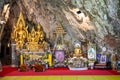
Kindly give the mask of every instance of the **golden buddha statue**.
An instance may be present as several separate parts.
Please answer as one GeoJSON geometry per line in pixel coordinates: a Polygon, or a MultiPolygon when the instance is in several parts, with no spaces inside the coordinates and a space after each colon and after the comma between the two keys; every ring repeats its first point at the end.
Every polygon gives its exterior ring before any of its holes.
{"type": "Polygon", "coordinates": [[[82,57],[82,53],[81,49],[79,45],[77,45],[74,50],[74,57],[82,57]]]}
{"type": "Polygon", "coordinates": [[[15,40],[16,44],[16,48],[18,49],[22,49],[24,44],[24,40],[25,40],[28,34],[27,28],[29,27],[25,25],[25,23],[22,13],[20,13],[17,23],[14,27],[14,30],[12,34],[11,33],[11,38],[15,40]]]}
{"type": "Polygon", "coordinates": [[[38,51],[38,44],[39,46],[38,42],[35,29],[33,28],[35,27],[33,27],[30,33],[29,33],[27,38],[28,42],[27,49],[31,51],[38,51]]]}

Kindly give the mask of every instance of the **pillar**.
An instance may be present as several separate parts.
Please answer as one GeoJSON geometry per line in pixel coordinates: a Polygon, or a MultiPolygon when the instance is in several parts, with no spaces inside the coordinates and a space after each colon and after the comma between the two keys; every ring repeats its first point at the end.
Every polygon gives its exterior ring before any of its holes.
{"type": "Polygon", "coordinates": [[[16,44],[11,44],[11,50],[12,48],[11,52],[12,50],[11,56],[12,60],[11,58],[11,66],[14,67],[18,67],[18,63],[16,59],[17,59],[16,52],[16,44]]]}

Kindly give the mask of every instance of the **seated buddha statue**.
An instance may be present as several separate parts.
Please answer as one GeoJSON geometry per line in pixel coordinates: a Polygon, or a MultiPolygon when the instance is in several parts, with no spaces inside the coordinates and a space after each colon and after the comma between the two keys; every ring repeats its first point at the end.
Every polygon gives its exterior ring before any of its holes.
{"type": "Polygon", "coordinates": [[[74,50],[74,57],[82,57],[82,54],[80,46],[76,46],[74,50]]]}
{"type": "Polygon", "coordinates": [[[33,43],[37,42],[36,36],[34,28],[32,28],[31,33],[29,33],[27,38],[29,43],[33,43]]]}
{"type": "Polygon", "coordinates": [[[34,28],[32,28],[31,33],[29,33],[27,38],[28,42],[27,48],[29,49],[27,50],[37,51],[38,49],[38,40],[37,40],[34,28]]]}

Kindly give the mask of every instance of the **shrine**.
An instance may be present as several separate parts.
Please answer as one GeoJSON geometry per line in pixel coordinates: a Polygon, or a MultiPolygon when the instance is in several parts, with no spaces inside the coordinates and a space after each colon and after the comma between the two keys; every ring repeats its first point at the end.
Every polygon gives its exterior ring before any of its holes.
{"type": "MultiPolygon", "coordinates": [[[[19,67],[20,67],[20,71],[24,70],[22,68],[23,66],[21,65],[25,65],[31,68],[31,67],[35,67],[32,65],[39,64],[44,64],[48,62],[50,67],[51,65],[52,67],[52,56],[49,52],[48,56],[48,60],[47,58],[45,49],[49,50],[47,49],[49,49],[48,43],[45,40],[44,33],[41,29],[41,27],[39,23],[37,26],[37,30],[34,29],[34,26],[33,26],[31,31],[29,33],[25,23],[24,18],[22,14],[23,13],[20,13],[17,23],[17,24],[14,28],[12,35],[11,34],[12,42],[12,47],[16,47],[14,48],[12,48],[13,53],[16,53],[13,51],[17,51],[20,55],[19,57],[21,58],[19,58],[20,64],[18,65],[15,64],[17,63],[13,63],[13,65],[15,65],[19,67]],[[14,43],[15,46],[13,46],[14,43]],[[45,58],[47,59],[42,59],[45,58]]],[[[13,55],[14,57],[14,54],[13,55]]]]}
{"type": "Polygon", "coordinates": [[[42,28],[41,24],[37,23],[36,28],[33,25],[30,31],[28,31],[28,27],[25,22],[22,12],[20,12],[16,25],[15,25],[11,34],[11,40],[12,52],[12,56],[14,57],[12,60],[12,66],[14,66],[18,67],[19,71],[29,71],[27,70],[32,69],[35,71],[45,71],[45,69],[49,68],[64,67],[68,67],[70,71],[71,70],[88,70],[88,68],[92,68],[90,69],[97,68],[106,68],[109,66],[109,68],[111,68],[109,64],[108,66],[106,62],[106,57],[103,53],[101,56],[101,57],[96,58],[96,45],[89,41],[87,49],[88,49],[87,54],[82,51],[82,42],[78,40],[73,43],[73,50],[72,54],[69,53],[65,50],[67,50],[67,46],[66,46],[64,37],[66,36],[66,33],[61,23],[58,23],[56,28],[53,32],[53,34],[55,38],[53,49],[52,51],[49,45],[50,43],[46,41],[45,36],[45,34],[42,28]],[[96,60],[98,59],[100,63],[98,64],[96,64],[96,60]],[[20,55],[16,55],[16,53],[18,54],[20,55]],[[86,55],[88,56],[83,56],[86,55]],[[15,60],[16,58],[16,62],[15,60]],[[39,68],[40,66],[40,70],[39,68]]]}
{"type": "Polygon", "coordinates": [[[54,32],[55,36],[56,36],[54,48],[55,64],[55,68],[57,66],[62,67],[67,66],[63,63],[65,62],[65,57],[66,53],[64,41],[64,36],[66,33],[63,28],[61,24],[59,23],[57,26],[56,30],[54,32]]]}
{"type": "Polygon", "coordinates": [[[81,46],[80,42],[76,42],[74,45],[74,50],[73,57],[70,57],[69,60],[69,69],[72,70],[87,70],[88,69],[87,64],[87,58],[83,57],[83,52],[82,54],[81,46]]]}
{"type": "Polygon", "coordinates": [[[116,80],[120,79],[120,39],[120,0],[0,0],[0,80],[30,80],[28,79],[39,80],[68,80],[98,80],[98,78],[105,80],[116,80]]]}

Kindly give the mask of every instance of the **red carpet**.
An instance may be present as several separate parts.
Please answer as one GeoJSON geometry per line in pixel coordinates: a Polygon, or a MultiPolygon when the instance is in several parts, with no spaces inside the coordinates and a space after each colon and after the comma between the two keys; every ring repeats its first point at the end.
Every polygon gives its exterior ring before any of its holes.
{"type": "Polygon", "coordinates": [[[0,76],[38,76],[39,75],[40,76],[45,75],[49,76],[50,75],[120,75],[120,73],[119,73],[116,71],[101,69],[87,70],[73,71],[72,71],[67,68],[56,68],[48,69],[44,72],[35,72],[31,70],[27,72],[20,72],[16,69],[18,68],[13,68],[9,66],[3,66],[3,70],[4,71],[0,72],[0,76]]]}

